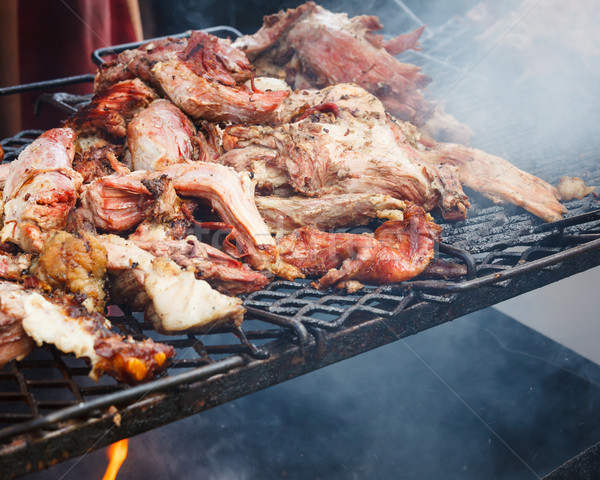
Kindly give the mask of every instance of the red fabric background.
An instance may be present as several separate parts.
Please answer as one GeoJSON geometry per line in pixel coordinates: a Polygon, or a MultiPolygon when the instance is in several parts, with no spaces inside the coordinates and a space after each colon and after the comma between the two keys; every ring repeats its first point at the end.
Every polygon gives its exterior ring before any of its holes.
{"type": "MultiPolygon", "coordinates": [[[[133,25],[126,0],[18,0],[18,32],[20,84],[95,72],[96,67],[91,58],[91,53],[98,48],[136,41],[133,25]]],[[[39,116],[34,116],[33,111],[34,102],[41,92],[23,93],[21,103],[23,128],[33,128],[46,129],[59,126],[65,114],[48,105],[44,105],[39,116]]],[[[85,83],[77,85],[58,88],[54,91],[67,91],[71,93],[91,93],[92,83],[85,83]]]]}

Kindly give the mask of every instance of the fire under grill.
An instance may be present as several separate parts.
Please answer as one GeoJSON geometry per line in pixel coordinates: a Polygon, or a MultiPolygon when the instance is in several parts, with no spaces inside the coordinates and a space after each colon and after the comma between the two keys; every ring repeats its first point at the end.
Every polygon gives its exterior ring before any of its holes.
{"type": "MultiPolygon", "coordinates": [[[[567,202],[568,213],[563,221],[546,224],[515,206],[498,206],[469,191],[473,204],[466,221],[449,223],[437,219],[444,229],[437,257],[466,265],[467,275],[453,279],[419,279],[394,285],[368,286],[353,294],[315,290],[309,281],[275,281],[263,290],[245,296],[246,319],[240,328],[215,328],[208,333],[165,336],[156,333],[139,313],[111,307],[109,318],[116,330],[140,340],[147,337],[173,346],[177,351],[174,363],[159,379],[132,388],[105,377],[96,382],[88,378],[86,362],[48,347],[35,349],[23,362],[11,362],[0,371],[0,471],[22,475],[196,413],[394,341],[600,265],[600,202],[593,196],[567,202]]],[[[562,175],[579,176],[590,185],[600,185],[600,144],[591,144],[552,151],[529,144],[524,155],[524,139],[517,139],[512,146],[503,145],[501,154],[555,185],[562,175]]],[[[445,78],[450,86],[465,74],[443,51],[449,43],[456,44],[465,30],[456,19],[437,30],[424,41],[424,54],[417,52],[408,61],[419,64],[437,80],[445,78]]],[[[43,132],[27,130],[1,142],[8,162],[43,132]]],[[[87,100],[67,94],[42,95],[41,101],[71,111],[87,100]]],[[[478,146],[496,146],[504,140],[501,129],[477,136],[478,146]]],[[[483,85],[480,101],[491,94],[483,85]]]]}

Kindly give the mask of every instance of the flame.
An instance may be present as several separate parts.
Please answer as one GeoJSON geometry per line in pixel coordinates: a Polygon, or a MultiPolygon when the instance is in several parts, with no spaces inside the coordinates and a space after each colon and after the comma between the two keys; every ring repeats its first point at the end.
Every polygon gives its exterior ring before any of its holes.
{"type": "Polygon", "coordinates": [[[109,464],[102,480],[115,480],[118,472],[127,455],[128,447],[128,439],[124,439],[110,445],[107,451],[107,455],[109,459],[109,464]]]}

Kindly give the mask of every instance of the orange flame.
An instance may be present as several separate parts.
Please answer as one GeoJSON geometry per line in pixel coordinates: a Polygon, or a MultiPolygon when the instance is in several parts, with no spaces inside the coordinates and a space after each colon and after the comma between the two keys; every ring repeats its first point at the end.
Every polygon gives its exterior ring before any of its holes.
{"type": "Polygon", "coordinates": [[[122,464],[126,458],[128,449],[128,439],[124,439],[110,445],[107,451],[107,455],[109,459],[109,464],[102,480],[115,480],[118,472],[122,464]]]}

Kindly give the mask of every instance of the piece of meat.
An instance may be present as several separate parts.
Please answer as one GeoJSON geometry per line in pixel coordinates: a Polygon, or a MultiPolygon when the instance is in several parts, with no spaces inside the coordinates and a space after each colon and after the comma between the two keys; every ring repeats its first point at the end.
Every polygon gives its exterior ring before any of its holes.
{"type": "Polygon", "coordinates": [[[309,1],[299,7],[265,17],[263,27],[256,34],[239,37],[233,44],[244,51],[255,67],[259,75],[278,76],[282,70],[288,83],[295,89],[320,88],[339,83],[356,83],[380,98],[388,111],[397,117],[422,127],[437,139],[467,142],[472,134],[471,130],[443,111],[441,107],[424,97],[421,91],[431,80],[417,66],[400,62],[392,56],[408,48],[417,48],[417,40],[423,28],[387,42],[373,32],[382,29],[378,17],[364,15],[351,18],[342,13],[333,13],[309,1]],[[439,114],[445,117],[444,131],[429,131],[428,126],[436,127],[440,123],[435,120],[439,114]]]}
{"type": "Polygon", "coordinates": [[[174,261],[164,258],[158,258],[137,246],[133,242],[114,235],[106,235],[98,237],[108,252],[107,268],[113,276],[111,283],[111,297],[119,303],[127,304],[134,310],[144,312],[147,320],[160,332],[170,334],[190,330],[207,330],[220,323],[229,322],[238,325],[242,323],[245,310],[240,299],[224,295],[212,289],[207,282],[195,278],[194,272],[181,269],[174,261]]]}
{"type": "Polygon", "coordinates": [[[190,161],[195,157],[193,139],[196,133],[195,128],[183,112],[168,100],[158,99],[153,102],[130,122],[127,129],[127,143],[131,159],[131,165],[134,170],[141,170],[156,171],[172,164],[190,161]]]}
{"type": "Polygon", "coordinates": [[[27,274],[32,263],[32,254],[14,253],[0,251],[0,279],[18,281],[22,280],[23,276],[27,274]]]}
{"type": "Polygon", "coordinates": [[[90,135],[94,134],[106,137],[110,140],[121,141],[126,137],[128,123],[132,120],[135,115],[147,107],[158,96],[155,92],[138,79],[132,79],[113,84],[94,96],[90,103],[74,114],[65,122],[65,126],[70,127],[80,135],[90,135]]]}
{"type": "Polygon", "coordinates": [[[290,97],[278,112],[279,117],[288,123],[275,127],[235,125],[224,129],[223,146],[227,152],[216,161],[240,171],[251,172],[260,193],[285,195],[280,189],[291,188],[293,192],[308,196],[351,194],[384,194],[400,200],[409,200],[430,210],[439,205],[445,214],[454,218],[464,216],[469,201],[458,183],[446,184],[445,177],[422,157],[414,142],[405,135],[399,124],[387,116],[380,101],[361,87],[348,84],[340,84],[317,91],[300,91],[290,97]],[[300,112],[300,119],[307,112],[306,104],[310,113],[300,121],[293,121],[300,112]],[[326,109],[312,108],[326,105],[326,109]]]}
{"type": "Polygon", "coordinates": [[[265,269],[284,278],[292,279],[301,275],[297,269],[281,261],[275,248],[275,243],[254,202],[254,186],[248,178],[223,165],[197,162],[193,164],[174,165],[160,172],[172,179],[175,189],[179,195],[209,200],[223,221],[234,229],[232,233],[236,243],[235,249],[227,241],[225,245],[229,254],[236,254],[239,249],[246,260],[255,268],[259,270],[265,269]]]}
{"type": "Polygon", "coordinates": [[[0,190],[4,190],[4,188],[10,169],[10,163],[6,163],[4,164],[0,164],[0,190]]]}
{"type": "Polygon", "coordinates": [[[224,85],[204,76],[197,75],[187,63],[177,58],[173,58],[165,62],[159,62],[154,66],[152,71],[170,100],[188,115],[197,120],[203,119],[218,122],[249,123],[259,123],[268,122],[273,112],[287,95],[289,91],[256,91],[244,84],[234,86],[224,85]]]}
{"type": "Polygon", "coordinates": [[[50,286],[55,292],[61,289],[79,296],[82,305],[90,312],[104,313],[106,296],[104,291],[106,272],[107,252],[94,235],[84,232],[75,235],[62,231],[56,231],[44,244],[43,250],[35,260],[30,272],[39,280],[50,286]]]}
{"type": "Polygon", "coordinates": [[[1,240],[18,244],[24,251],[37,253],[41,251],[45,239],[55,230],[64,229],[69,212],[75,204],[82,181],[82,176],[71,168],[74,154],[73,142],[76,134],[69,128],[60,128],[47,131],[26,148],[11,165],[3,192],[4,208],[4,227],[1,233],[1,240]]]}
{"type": "Polygon", "coordinates": [[[20,360],[26,356],[32,349],[34,345],[33,341],[22,328],[22,321],[25,316],[25,311],[23,305],[19,300],[22,288],[15,283],[4,281],[0,281],[0,368],[12,359],[20,360]]]}
{"type": "Polygon", "coordinates": [[[321,232],[311,227],[303,227],[286,236],[279,238],[277,244],[279,253],[285,261],[300,268],[307,276],[322,276],[314,285],[320,289],[332,286],[344,285],[348,280],[376,284],[395,283],[410,279],[421,273],[427,266],[434,255],[434,245],[441,232],[441,228],[431,221],[421,208],[413,204],[407,204],[402,221],[388,221],[378,228],[373,235],[364,234],[360,235],[345,233],[329,233],[321,232]]]}
{"type": "Polygon", "coordinates": [[[60,351],[89,359],[91,364],[90,377],[96,379],[102,374],[107,373],[122,381],[137,382],[148,380],[167,366],[167,360],[175,354],[173,347],[155,343],[151,340],[137,341],[110,331],[107,327],[108,321],[98,313],[90,314],[71,297],[45,297],[35,290],[27,289],[13,282],[0,281],[0,309],[5,319],[21,324],[24,331],[39,345],[46,343],[55,345],[60,351]]]}
{"type": "Polygon", "coordinates": [[[135,49],[126,50],[118,54],[114,60],[102,64],[98,69],[94,83],[94,94],[100,94],[116,83],[136,78],[136,77],[148,84],[155,87],[159,87],[151,72],[152,68],[157,62],[166,60],[183,52],[187,45],[187,39],[167,38],[153,40],[135,49]]]}
{"type": "Polygon", "coordinates": [[[230,295],[236,295],[253,292],[265,287],[271,280],[263,274],[255,271],[220,250],[199,241],[195,236],[191,235],[182,240],[158,239],[155,230],[149,236],[140,235],[130,236],[130,240],[134,242],[137,246],[149,252],[156,257],[171,259],[181,267],[194,272],[196,277],[207,282],[214,288],[223,293],[230,295]]]}
{"type": "Polygon", "coordinates": [[[580,199],[593,192],[597,188],[594,186],[586,186],[584,181],[581,178],[575,177],[562,176],[557,187],[560,198],[563,201],[568,201],[574,199],[580,199]]]}
{"type": "Polygon", "coordinates": [[[508,202],[521,207],[548,222],[559,220],[567,210],[559,201],[560,197],[556,188],[539,178],[521,170],[504,159],[477,149],[456,144],[437,143],[434,147],[423,151],[423,155],[428,161],[441,167],[452,165],[456,167],[456,172],[462,184],[479,192],[497,204],[508,202]]]}
{"type": "Polygon", "coordinates": [[[115,174],[97,179],[88,185],[84,185],[81,192],[81,208],[89,215],[88,220],[98,229],[109,232],[121,232],[135,227],[145,219],[154,201],[152,194],[141,181],[145,178],[146,172],[136,172],[128,175],[115,174]]]}
{"type": "Polygon", "coordinates": [[[197,75],[202,76],[227,86],[235,86],[252,79],[252,67],[246,56],[240,49],[233,47],[229,39],[223,39],[202,31],[192,31],[185,49],[180,57],[188,64],[197,75]]]}
{"type": "Polygon", "coordinates": [[[108,144],[91,146],[83,151],[76,153],[73,162],[73,169],[82,175],[84,185],[98,178],[117,173],[128,173],[129,169],[125,165],[120,162],[118,158],[122,154],[123,147],[118,145],[108,144]]]}
{"type": "Polygon", "coordinates": [[[255,201],[261,215],[273,233],[278,235],[287,234],[298,228],[309,226],[325,231],[341,227],[364,225],[375,218],[402,219],[402,211],[405,207],[405,203],[388,195],[372,194],[357,194],[326,195],[315,198],[311,198],[296,196],[286,198],[277,196],[256,196],[255,201]]]}
{"type": "Polygon", "coordinates": [[[541,179],[519,169],[504,159],[473,148],[456,144],[438,143],[422,134],[411,124],[392,120],[386,116],[381,104],[376,98],[357,86],[341,84],[318,91],[297,92],[277,111],[281,119],[288,122],[278,127],[245,126],[237,125],[226,128],[223,133],[223,147],[227,152],[215,161],[253,175],[260,193],[288,196],[294,192],[309,196],[350,193],[376,193],[414,202],[429,210],[439,206],[445,219],[464,219],[469,203],[461,185],[465,185],[498,202],[507,201],[524,208],[547,221],[559,219],[566,210],[559,202],[556,189],[541,179]],[[303,96],[310,113],[300,121],[293,121],[303,110],[299,107],[303,96]],[[323,112],[312,106],[329,105],[323,112]]]}

